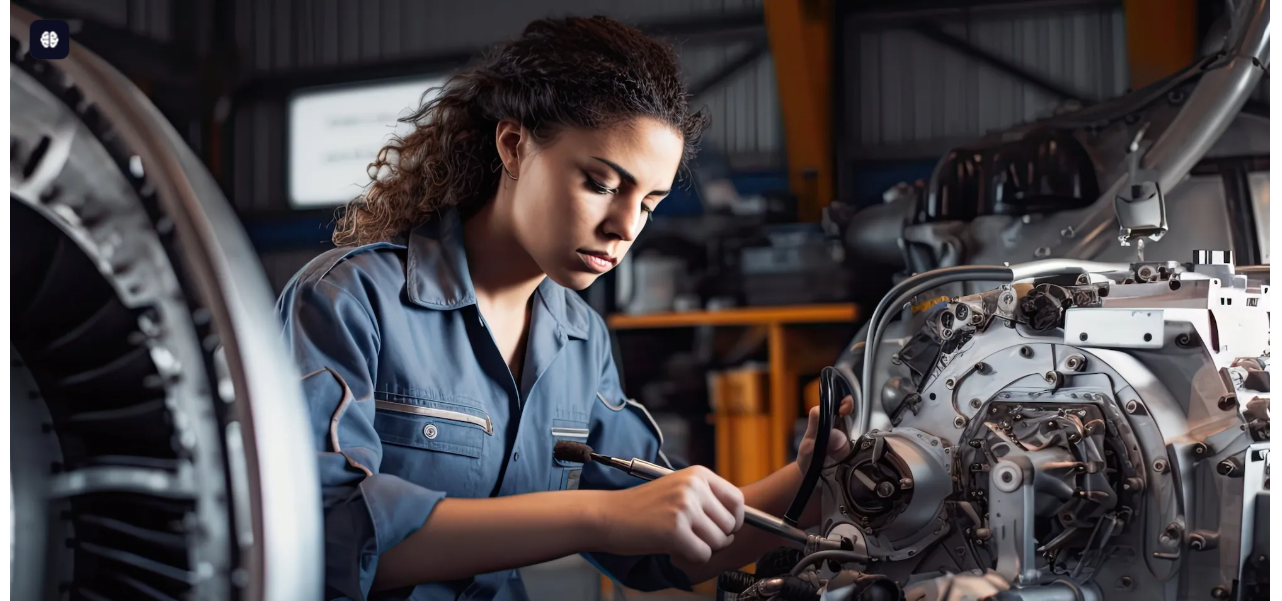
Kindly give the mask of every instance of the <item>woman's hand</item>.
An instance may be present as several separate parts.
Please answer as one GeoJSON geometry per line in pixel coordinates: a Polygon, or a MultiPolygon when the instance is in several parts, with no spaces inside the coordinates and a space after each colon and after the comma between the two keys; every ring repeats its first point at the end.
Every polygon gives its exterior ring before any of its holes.
{"type": "MultiPolygon", "coordinates": [[[[848,446],[848,440],[844,431],[840,430],[841,418],[850,414],[853,408],[853,400],[851,396],[847,396],[839,403],[838,414],[834,420],[834,427],[829,437],[827,453],[828,458],[841,459],[846,453],[848,446]]],[[[804,475],[809,466],[813,452],[818,429],[819,417],[819,407],[815,406],[809,413],[807,426],[803,439],[799,445],[796,464],[804,475]]]]}
{"type": "Polygon", "coordinates": [[[740,490],[705,467],[693,466],[632,488],[612,492],[600,497],[605,506],[597,509],[605,539],[604,550],[621,555],[665,554],[692,564],[705,564],[714,553],[730,545],[743,522],[744,498],[740,490]]]}

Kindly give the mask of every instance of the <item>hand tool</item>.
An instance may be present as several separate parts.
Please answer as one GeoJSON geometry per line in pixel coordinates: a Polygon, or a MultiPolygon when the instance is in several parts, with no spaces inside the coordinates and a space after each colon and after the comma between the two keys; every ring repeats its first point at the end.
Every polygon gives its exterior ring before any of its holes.
{"type": "MultiPolygon", "coordinates": [[[[645,480],[653,480],[672,473],[673,470],[639,459],[626,460],[596,453],[587,444],[570,441],[557,441],[554,446],[554,457],[559,460],[586,463],[594,462],[611,467],[645,480]]],[[[800,529],[787,524],[782,519],[751,507],[744,506],[744,522],[755,527],[799,544],[809,552],[813,550],[842,549],[842,543],[809,534],[800,529]]]]}

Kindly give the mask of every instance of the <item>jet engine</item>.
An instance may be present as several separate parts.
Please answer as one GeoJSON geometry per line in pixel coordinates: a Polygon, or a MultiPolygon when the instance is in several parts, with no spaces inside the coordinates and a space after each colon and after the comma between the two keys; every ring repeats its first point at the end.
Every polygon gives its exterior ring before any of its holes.
{"type": "Polygon", "coordinates": [[[12,597],[16,599],[312,599],[321,597],[321,514],[311,437],[295,369],[282,348],[265,279],[247,239],[214,181],[162,116],[126,78],[74,42],[66,60],[38,61],[28,54],[32,14],[11,6],[11,414],[12,597]]]}

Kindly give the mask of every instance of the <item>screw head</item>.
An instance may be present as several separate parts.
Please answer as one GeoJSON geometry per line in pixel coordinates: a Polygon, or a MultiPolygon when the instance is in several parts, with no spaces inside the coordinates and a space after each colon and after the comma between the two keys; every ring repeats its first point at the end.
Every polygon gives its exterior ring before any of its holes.
{"type": "Polygon", "coordinates": [[[961,416],[957,416],[954,420],[954,426],[959,429],[965,427],[966,423],[966,419],[961,416]]]}
{"type": "Polygon", "coordinates": [[[1166,469],[1167,465],[1165,461],[1160,459],[1153,462],[1152,466],[1154,471],[1159,473],[1163,473],[1166,469]]]}
{"type": "Polygon", "coordinates": [[[956,383],[954,379],[953,378],[950,378],[946,379],[945,384],[946,388],[950,389],[954,388],[956,383]]]}

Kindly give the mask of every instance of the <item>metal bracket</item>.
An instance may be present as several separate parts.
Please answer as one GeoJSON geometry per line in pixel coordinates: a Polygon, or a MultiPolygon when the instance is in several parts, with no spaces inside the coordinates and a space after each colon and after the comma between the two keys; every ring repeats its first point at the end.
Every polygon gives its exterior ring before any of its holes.
{"type": "Polygon", "coordinates": [[[1163,192],[1158,182],[1159,176],[1156,170],[1142,168],[1141,161],[1153,142],[1143,139],[1151,123],[1146,123],[1139,131],[1128,149],[1129,174],[1127,186],[1115,196],[1114,203],[1119,226],[1119,242],[1124,246],[1130,246],[1131,241],[1145,239],[1158,242],[1168,230],[1163,192]]]}

